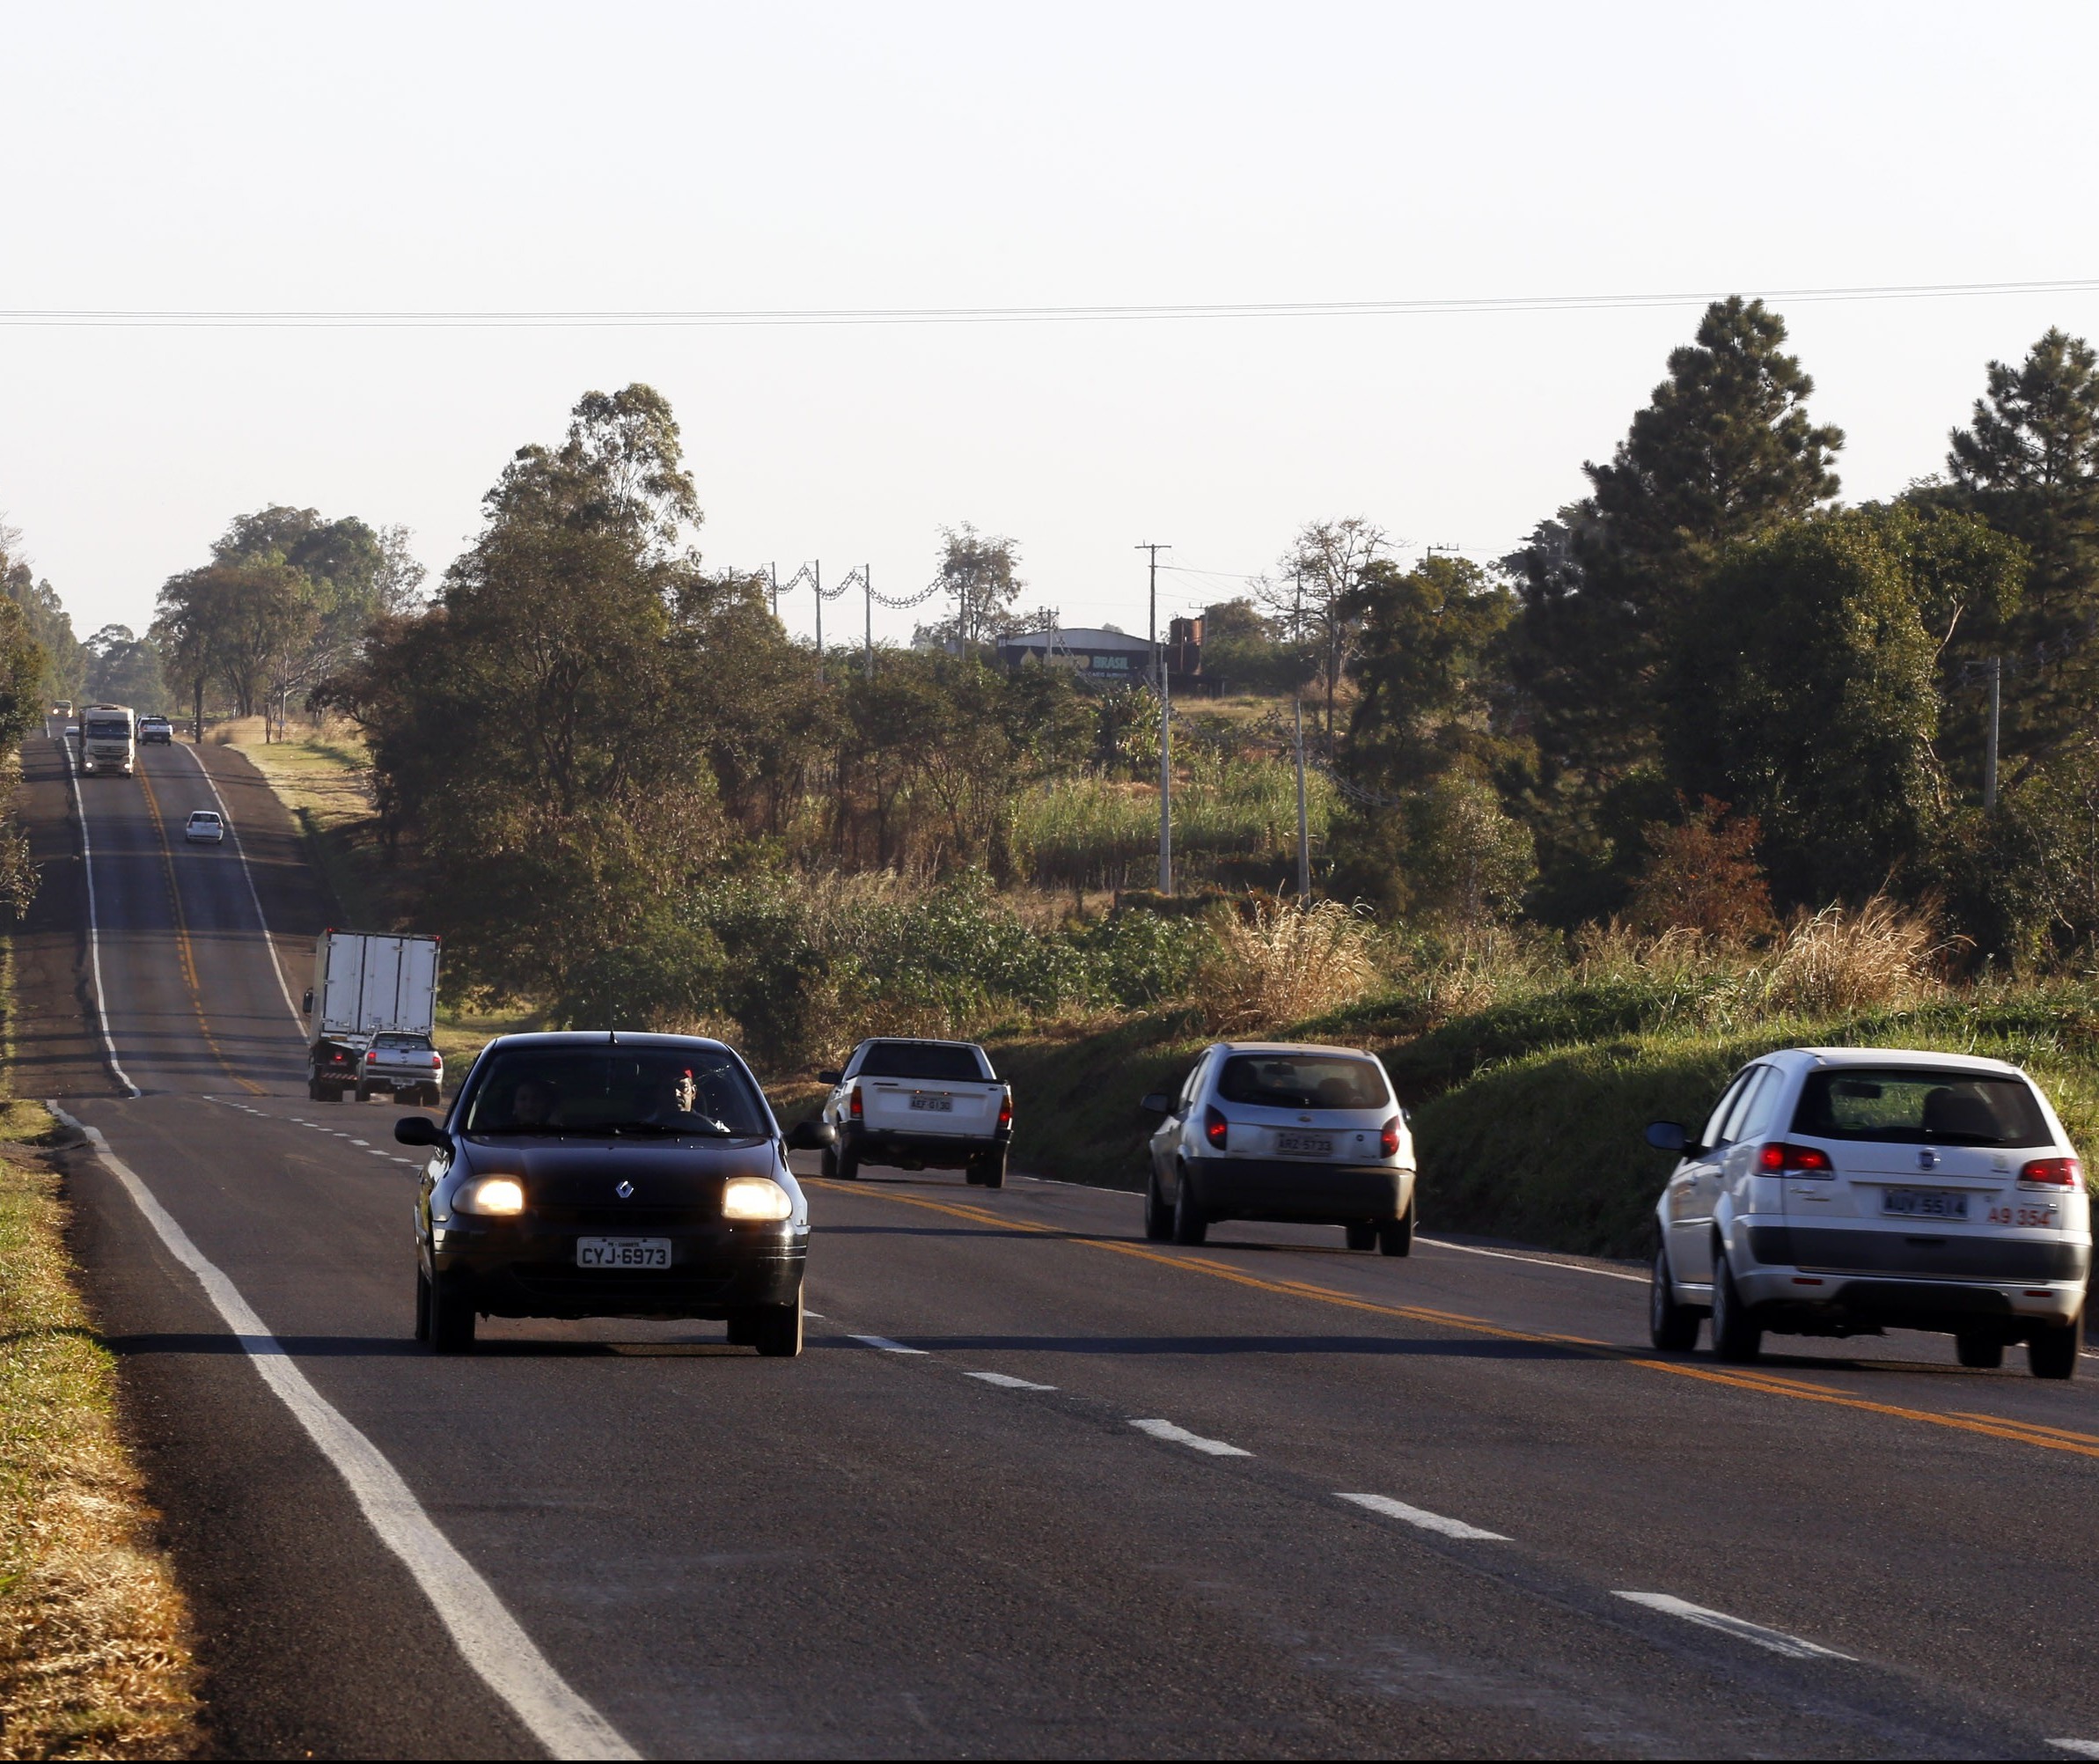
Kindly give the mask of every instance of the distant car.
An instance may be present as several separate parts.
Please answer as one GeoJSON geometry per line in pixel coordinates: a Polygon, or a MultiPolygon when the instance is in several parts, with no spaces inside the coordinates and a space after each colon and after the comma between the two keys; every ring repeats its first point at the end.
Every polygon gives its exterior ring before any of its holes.
{"type": "Polygon", "coordinates": [[[73,710],[72,702],[61,700],[55,702],[53,707],[52,714],[60,717],[71,717],[73,710]]]}
{"type": "Polygon", "coordinates": [[[410,1032],[382,1031],[373,1036],[356,1067],[356,1099],[361,1103],[379,1093],[409,1103],[433,1107],[440,1106],[444,1062],[429,1036],[410,1032]]]}
{"type": "Polygon", "coordinates": [[[1348,1248],[1404,1257],[1411,1253],[1416,1216],[1414,1150],[1410,1128],[1380,1062],[1365,1051],[1331,1046],[1252,1042],[1215,1044],[1204,1051],[1176,1094],[1153,1093],[1141,1106],[1165,1117],[1149,1142],[1151,1161],[1144,1216],[1147,1237],[1190,1246],[1204,1243],[1209,1225],[1230,1219],[1340,1225],[1348,1248]]]}
{"type": "Polygon", "coordinates": [[[218,843],[224,841],[225,827],[221,817],[217,812],[199,810],[191,812],[186,823],[184,836],[187,842],[218,843]]]}
{"type": "Polygon", "coordinates": [[[1011,1089],[998,1078],[981,1047],[970,1042],[880,1037],[859,1043],[842,1069],[820,1072],[818,1078],[832,1086],[820,1118],[837,1130],[837,1143],[822,1158],[823,1174],[840,1180],[855,1179],[862,1162],[917,1169],[963,1169],[971,1185],[1002,1187],[1012,1128],[1011,1089]]]}
{"type": "Polygon", "coordinates": [[[1841,1337],[1898,1327],[1953,1334],[1961,1364],[1985,1369],[2000,1366],[2007,1344],[2024,1341],[2034,1376],[2068,1380],[2077,1371],[2092,1247],[2090,1209],[2081,1162],[2044,1095],[2015,1065],[1951,1054],[1853,1047],[1778,1050],[1736,1074],[1695,1139],[1682,1123],[1658,1121],[1648,1128],[1648,1143],[1680,1158],[1659,1201],[1649,1325],[1655,1347],[1678,1352],[1695,1346],[1701,1319],[1710,1313],[1714,1354],[1723,1361],[1754,1361],[1766,1333],[1841,1337]]]}
{"type": "Polygon", "coordinates": [[[783,1136],[756,1081],[737,1053],[718,1041],[667,1034],[565,1033],[497,1037],[481,1051],[444,1123],[416,1114],[396,1122],[397,1142],[431,1150],[415,1205],[417,1336],[440,1354],[472,1351],[478,1314],[507,1317],[723,1319],[730,1341],[770,1356],[796,1356],[803,1348],[803,1285],[810,1230],[809,1208],[786,1159],[789,1148],[818,1149],[833,1137],[829,1128],[804,1121],[783,1136]]]}
{"type": "Polygon", "coordinates": [[[142,744],[170,745],[173,739],[173,725],[166,717],[147,716],[140,718],[136,726],[136,739],[142,744]]]}

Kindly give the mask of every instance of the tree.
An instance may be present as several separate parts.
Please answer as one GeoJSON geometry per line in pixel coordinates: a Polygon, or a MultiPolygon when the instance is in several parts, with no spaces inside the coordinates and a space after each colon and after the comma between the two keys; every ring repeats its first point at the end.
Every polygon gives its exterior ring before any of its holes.
{"type": "Polygon", "coordinates": [[[1969,630],[1964,648],[1970,664],[1993,654],[2007,671],[2002,752],[2021,770],[2086,733],[2099,710],[2099,355],[2088,342],[2051,327],[2016,369],[1996,360],[1988,364],[1985,396],[1977,400],[1969,428],[1951,431],[1949,459],[1954,499],[2022,543],[2032,563],[2018,616],[1969,630]]]}
{"type": "Polygon", "coordinates": [[[1317,671],[1324,690],[1325,717],[1324,746],[1330,761],[1335,753],[1335,696],[1348,660],[1354,624],[1352,597],[1366,570],[1390,547],[1384,533],[1364,517],[1306,524],[1280,565],[1288,582],[1262,580],[1257,592],[1295,643],[1305,644],[1317,658],[1317,671]]]}
{"type": "Polygon", "coordinates": [[[83,691],[92,702],[127,704],[143,712],[165,712],[168,707],[168,695],[158,646],[150,636],[140,639],[128,625],[110,624],[97,631],[84,645],[88,658],[83,691]]]}
{"type": "Polygon", "coordinates": [[[1838,494],[1832,463],[1844,436],[1807,415],[1814,382],[1784,348],[1785,323],[1760,302],[1735,297],[1708,306],[1692,342],[1670,354],[1668,372],[1606,465],[1585,464],[1592,494],[1533,533],[1531,542],[1505,562],[1517,577],[1524,610],[1509,656],[1540,753],[1525,810],[1539,834],[1549,914],[1565,921],[1615,909],[1639,858],[1641,827],[1668,808],[1659,761],[1661,683],[1706,579],[1728,549],[1796,521],[1838,494]]]}
{"type": "Polygon", "coordinates": [[[84,690],[85,653],[75,635],[70,618],[48,579],[37,578],[23,549],[21,532],[0,521],[0,590],[22,610],[32,641],[36,643],[43,658],[41,693],[46,698],[79,700],[84,690]]]}
{"type": "Polygon", "coordinates": [[[920,647],[952,646],[965,653],[1017,627],[1013,603],[1026,584],[1017,575],[1017,545],[1011,538],[982,535],[967,521],[958,527],[941,529],[944,549],[936,577],[941,591],[952,599],[953,609],[947,618],[916,630],[914,644],[920,647]]]}
{"type": "Polygon", "coordinates": [[[451,941],[449,970],[469,993],[536,998],[560,1020],[598,1022],[697,1011],[706,952],[678,932],[674,904],[722,848],[726,828],[708,764],[723,707],[734,708],[753,673],[745,641],[780,641],[748,578],[707,578],[683,539],[700,514],[668,405],[649,387],[579,400],[561,445],[521,448],[483,501],[488,521],[427,612],[381,621],[366,649],[316,696],[354,715],[371,738],[379,812],[389,838],[412,840],[429,875],[429,907],[451,941]]]}
{"type": "Polygon", "coordinates": [[[1704,585],[1664,686],[1670,779],[1684,797],[1726,800],[1762,825],[1764,859],[1781,908],[1865,897],[1917,864],[1945,809],[1943,774],[1933,745],[1941,716],[1934,679],[1942,636],[1964,604],[2015,600],[2025,563],[2019,548],[1971,516],[1897,503],[1816,516],[1734,548],[1704,585]]]}
{"type": "Polygon", "coordinates": [[[1358,628],[1351,673],[1360,692],[1350,722],[1345,761],[1348,775],[1381,790],[1415,788],[1457,768],[1485,777],[1508,759],[1508,698],[1497,665],[1498,644],[1517,611],[1515,593],[1473,562],[1456,556],[1432,555],[1406,572],[1383,559],[1369,565],[1341,610],[1358,628]]]}

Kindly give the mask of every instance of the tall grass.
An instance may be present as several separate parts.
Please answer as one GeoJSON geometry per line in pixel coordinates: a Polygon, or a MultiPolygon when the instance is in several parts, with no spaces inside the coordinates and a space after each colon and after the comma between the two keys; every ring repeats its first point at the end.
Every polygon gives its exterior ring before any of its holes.
{"type": "MultiPolygon", "coordinates": [[[[1028,791],[1013,807],[1013,845],[1022,866],[1045,886],[1112,887],[1150,878],[1157,852],[1159,796],[1154,784],[1090,776],[1045,783],[1028,791]]],[[[1275,761],[1215,756],[1198,752],[1174,783],[1172,839],[1177,859],[1189,878],[1207,878],[1230,860],[1286,862],[1295,849],[1296,827],[1295,768],[1275,761]]],[[[1315,771],[1307,778],[1307,821],[1311,840],[1323,845],[1339,801],[1331,782],[1315,771]]]]}
{"type": "Polygon", "coordinates": [[[1219,1033],[1266,1031],[1327,1013],[1362,996],[1376,976],[1364,922],[1338,902],[1327,901],[1308,908],[1258,900],[1244,912],[1213,920],[1217,945],[1200,972],[1200,1000],[1208,1026],[1219,1033]]]}

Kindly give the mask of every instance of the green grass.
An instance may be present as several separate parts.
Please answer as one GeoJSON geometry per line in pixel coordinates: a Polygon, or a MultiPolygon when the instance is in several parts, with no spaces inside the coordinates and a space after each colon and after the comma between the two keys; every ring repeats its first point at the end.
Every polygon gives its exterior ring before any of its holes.
{"type": "MultiPolygon", "coordinates": [[[[1659,1118],[1699,1126],[1729,1074],[1754,1056],[1786,1046],[1887,1046],[1981,1055],[2018,1063],[2043,1084],[2077,1145],[2099,1152],[2099,996],[2079,986],[1949,997],[1913,1008],[1868,1011],[1840,1017],[1775,1018],[1716,1028],[1695,1025],[1681,989],[1614,983],[1547,990],[1413,1033],[1413,1005],[1385,1000],[1280,1032],[1283,1038],[1330,1040],[1368,1047],[1383,1058],[1414,1123],[1424,1224],[1587,1254],[1643,1257],[1652,1240],[1652,1209],[1671,1162],[1644,1144],[1644,1125],[1659,1118]]],[[[1011,1034],[987,1044],[1016,1091],[1016,1167],[1117,1189],[1141,1187],[1150,1118],[1136,1107],[1145,1091],[1174,1087],[1207,1040],[1189,1012],[1163,1012],[1086,1032],[1011,1034]]]]}
{"type": "Polygon", "coordinates": [[[389,863],[381,845],[370,797],[370,768],[363,746],[352,738],[319,736],[274,742],[244,741],[231,744],[256,767],[305,833],[310,858],[347,924],[363,930],[393,930],[404,923],[406,893],[398,867],[389,863]]]}

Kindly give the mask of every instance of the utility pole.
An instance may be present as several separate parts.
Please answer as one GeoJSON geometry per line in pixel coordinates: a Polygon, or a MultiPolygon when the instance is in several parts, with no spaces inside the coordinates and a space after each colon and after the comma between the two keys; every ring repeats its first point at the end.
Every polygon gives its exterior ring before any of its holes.
{"type": "Polygon", "coordinates": [[[1301,907],[1309,905],[1310,889],[1309,849],[1305,759],[1302,723],[1301,694],[1293,695],[1297,825],[1297,893],[1301,907]]]}
{"type": "Polygon", "coordinates": [[[874,651],[871,624],[872,599],[871,589],[871,565],[863,564],[861,571],[865,599],[865,671],[867,680],[870,681],[874,679],[874,651]]]}
{"type": "Polygon", "coordinates": [[[776,562],[768,564],[768,577],[770,588],[772,610],[774,617],[778,620],[779,593],[777,577],[776,562]]]}
{"type": "Polygon", "coordinates": [[[1149,553],[1150,635],[1161,705],[1159,870],[1158,888],[1163,896],[1172,893],[1171,824],[1171,728],[1170,685],[1164,657],[1159,647],[1156,597],[1157,551],[1172,548],[1170,545],[1145,542],[1134,547],[1149,553]]]}
{"type": "Polygon", "coordinates": [[[819,686],[824,682],[824,652],[822,626],[822,614],[823,596],[819,560],[813,564],[812,569],[816,603],[815,623],[815,641],[819,686]]]}
{"type": "Polygon", "coordinates": [[[1984,805],[1986,812],[1994,811],[1997,803],[2000,737],[2001,658],[1993,656],[1989,665],[1988,719],[1985,775],[1984,805]]]}

